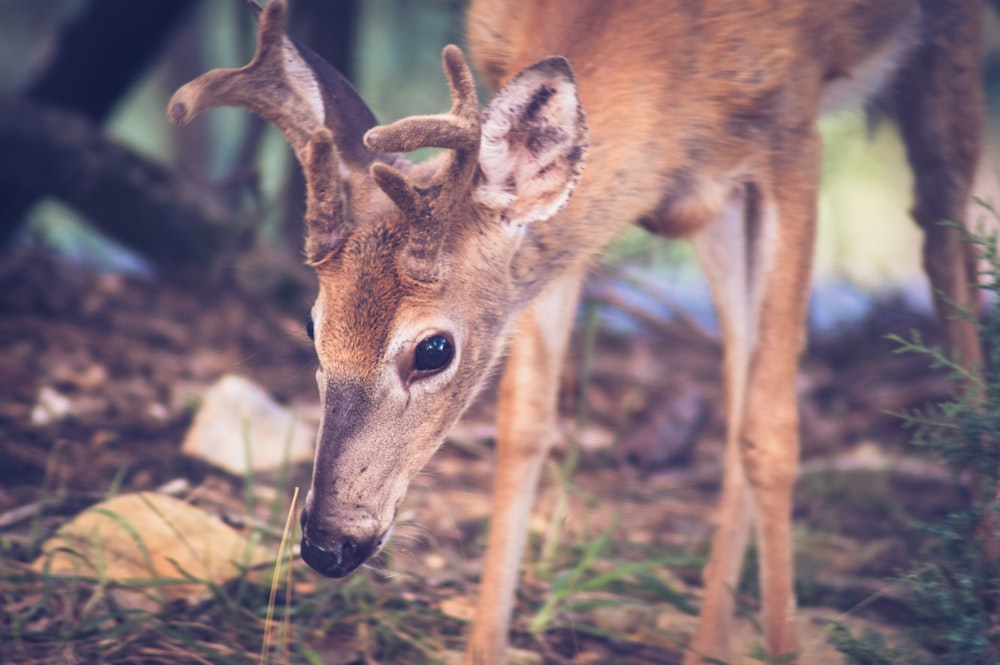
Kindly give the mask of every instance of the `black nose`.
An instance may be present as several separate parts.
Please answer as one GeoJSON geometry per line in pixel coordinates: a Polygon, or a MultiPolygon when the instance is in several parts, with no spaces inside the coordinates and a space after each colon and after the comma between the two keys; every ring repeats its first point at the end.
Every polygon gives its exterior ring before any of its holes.
{"type": "Polygon", "coordinates": [[[375,539],[360,541],[352,537],[341,535],[324,535],[321,545],[313,541],[305,532],[301,542],[301,558],[315,571],[327,577],[340,578],[350,573],[365,561],[372,554],[376,547],[375,539]]]}

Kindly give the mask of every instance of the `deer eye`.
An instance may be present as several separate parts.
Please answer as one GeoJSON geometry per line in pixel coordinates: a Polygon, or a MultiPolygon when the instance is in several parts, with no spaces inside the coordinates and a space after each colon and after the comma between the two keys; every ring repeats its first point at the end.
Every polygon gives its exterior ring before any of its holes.
{"type": "Polygon", "coordinates": [[[310,340],[314,340],[314,324],[313,319],[311,313],[307,313],[304,318],[304,323],[305,331],[310,340]]]}
{"type": "Polygon", "coordinates": [[[454,348],[450,340],[446,336],[438,334],[424,339],[416,346],[414,358],[414,368],[418,371],[427,372],[440,370],[447,366],[454,356],[454,348]]]}

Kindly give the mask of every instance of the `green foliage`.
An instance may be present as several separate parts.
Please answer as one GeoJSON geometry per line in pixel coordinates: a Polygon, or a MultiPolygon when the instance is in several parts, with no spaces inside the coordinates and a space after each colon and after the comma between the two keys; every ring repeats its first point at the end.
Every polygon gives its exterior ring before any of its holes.
{"type": "MultiPolygon", "coordinates": [[[[756,643],[750,650],[748,657],[765,665],[795,665],[796,659],[795,653],[785,653],[772,658],[762,644],[756,643]]],[[[725,662],[720,665],[728,665],[725,662]]]]}
{"type": "MultiPolygon", "coordinates": [[[[427,665],[440,663],[446,635],[453,644],[459,631],[457,621],[434,610],[399,582],[391,583],[371,566],[345,580],[319,580],[288,552],[275,562],[276,569],[287,575],[288,585],[267,589],[265,577],[248,568],[246,574],[224,583],[197,577],[176,564],[174,574],[116,581],[106,578],[101,550],[95,554],[96,574],[74,575],[34,569],[23,560],[38,552],[47,534],[40,524],[31,529],[31,544],[16,548],[0,537],[0,663],[150,664],[203,663],[242,665],[265,662],[317,664],[363,651],[366,662],[390,662],[427,665]],[[200,588],[191,601],[165,599],[163,588],[184,582],[200,588]],[[278,635],[261,653],[262,638],[269,629],[278,635]]],[[[249,528],[249,542],[274,547],[281,530],[274,527],[287,517],[286,494],[278,490],[267,506],[259,499],[261,479],[250,474],[244,484],[244,521],[261,525],[249,528]]],[[[130,523],[115,512],[100,511],[127,532],[147,569],[154,569],[141,524],[130,523]]],[[[117,473],[106,494],[118,495],[125,472],[117,473]]],[[[281,485],[290,473],[287,462],[277,474],[281,485]]],[[[189,534],[176,530],[174,536],[185,544],[189,534]]],[[[159,510],[144,499],[154,514],[159,510]]]]}
{"type": "Polygon", "coordinates": [[[846,662],[858,665],[891,665],[895,663],[910,662],[906,659],[910,655],[901,650],[891,648],[885,644],[885,640],[881,633],[870,629],[860,638],[852,636],[847,628],[841,624],[835,624],[829,630],[829,640],[846,658],[846,662]]]}
{"type": "Polygon", "coordinates": [[[612,543],[613,529],[609,529],[588,543],[574,559],[574,565],[555,573],[548,596],[529,624],[531,632],[543,632],[551,626],[559,613],[565,611],[586,611],[601,606],[626,604],[625,600],[598,599],[577,599],[576,595],[596,591],[607,591],[631,597],[651,596],[674,605],[682,611],[691,614],[697,613],[688,598],[657,577],[653,572],[665,567],[691,564],[691,559],[681,556],[670,556],[636,562],[625,562],[614,560],[610,568],[599,571],[598,561],[609,557],[612,543]]]}
{"type": "MultiPolygon", "coordinates": [[[[917,527],[930,542],[917,563],[899,579],[910,595],[913,619],[909,646],[890,649],[876,632],[855,638],[841,625],[831,630],[831,641],[846,657],[845,662],[860,665],[877,665],[894,663],[952,665],[994,664],[1000,661],[1000,569],[987,544],[992,538],[999,541],[1000,505],[997,496],[1000,461],[1000,309],[994,303],[981,322],[955,307],[955,315],[975,323],[989,356],[984,367],[965,368],[938,347],[928,346],[916,330],[907,338],[890,336],[899,345],[896,353],[916,353],[926,356],[934,369],[949,371],[953,384],[952,398],[924,409],[897,414],[914,433],[913,442],[943,459],[956,474],[972,483],[972,499],[965,508],[935,523],[917,527]]],[[[995,235],[967,234],[967,241],[976,244],[987,266],[981,288],[1000,303],[1000,268],[995,235]]],[[[996,209],[981,203],[996,218],[996,209]]]]}

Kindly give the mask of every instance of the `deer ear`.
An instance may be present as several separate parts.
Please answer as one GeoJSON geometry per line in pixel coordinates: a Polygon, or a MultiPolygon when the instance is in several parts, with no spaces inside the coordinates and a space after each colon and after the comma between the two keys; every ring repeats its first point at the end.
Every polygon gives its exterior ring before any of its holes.
{"type": "Polygon", "coordinates": [[[479,161],[483,177],[476,190],[477,199],[497,209],[504,223],[517,226],[551,217],[566,203],[583,168],[590,140],[571,67],[564,57],[549,57],[524,70],[500,91],[484,111],[479,161]]]}

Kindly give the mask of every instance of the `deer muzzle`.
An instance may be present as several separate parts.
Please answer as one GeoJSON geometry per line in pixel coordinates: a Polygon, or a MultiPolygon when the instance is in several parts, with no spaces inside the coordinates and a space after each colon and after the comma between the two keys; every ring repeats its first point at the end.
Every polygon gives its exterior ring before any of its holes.
{"type": "Polygon", "coordinates": [[[324,412],[318,436],[312,483],[300,518],[302,527],[301,556],[308,565],[324,576],[337,578],[346,576],[380,550],[387,540],[395,520],[396,510],[405,493],[408,478],[398,470],[402,465],[398,457],[401,446],[391,425],[395,420],[384,415],[388,400],[373,399],[368,388],[358,382],[329,380],[323,387],[324,412]]]}
{"type": "Polygon", "coordinates": [[[308,508],[302,512],[301,521],[302,528],[301,557],[315,571],[327,577],[340,578],[349,574],[379,550],[388,537],[391,527],[383,532],[374,520],[351,521],[340,527],[312,518],[308,508]]]}

